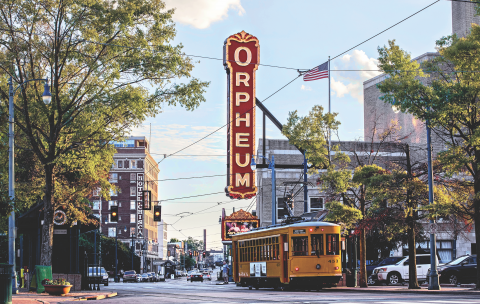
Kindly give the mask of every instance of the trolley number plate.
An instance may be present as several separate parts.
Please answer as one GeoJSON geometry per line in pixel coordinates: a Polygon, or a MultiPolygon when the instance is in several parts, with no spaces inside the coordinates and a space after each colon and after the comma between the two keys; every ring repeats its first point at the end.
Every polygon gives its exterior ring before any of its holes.
{"type": "Polygon", "coordinates": [[[306,232],[306,230],[304,229],[300,229],[302,230],[293,230],[293,234],[305,234],[306,232]]]}
{"type": "Polygon", "coordinates": [[[327,261],[329,262],[327,263],[339,263],[339,260],[337,259],[332,259],[327,261]]]}

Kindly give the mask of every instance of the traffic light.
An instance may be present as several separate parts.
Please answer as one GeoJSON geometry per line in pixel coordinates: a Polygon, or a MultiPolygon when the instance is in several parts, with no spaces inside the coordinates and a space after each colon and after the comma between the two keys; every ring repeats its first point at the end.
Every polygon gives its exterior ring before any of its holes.
{"type": "Polygon", "coordinates": [[[204,259],[206,256],[206,252],[204,251],[202,254],[204,259]]]}
{"type": "Polygon", "coordinates": [[[189,257],[192,258],[192,253],[193,252],[189,251],[189,257]]]}
{"type": "Polygon", "coordinates": [[[154,221],[159,222],[157,221],[161,221],[161,206],[154,206],[154,221]]]}
{"type": "Polygon", "coordinates": [[[111,222],[118,222],[118,206],[111,206],[111,222]]]}

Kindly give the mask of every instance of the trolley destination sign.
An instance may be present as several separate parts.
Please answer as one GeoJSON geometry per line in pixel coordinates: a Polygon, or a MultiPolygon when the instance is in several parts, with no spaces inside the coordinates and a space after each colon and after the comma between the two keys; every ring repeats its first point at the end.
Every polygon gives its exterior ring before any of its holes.
{"type": "Polygon", "coordinates": [[[228,170],[228,179],[226,191],[228,196],[235,199],[241,199],[250,198],[256,195],[257,191],[255,184],[255,173],[250,166],[250,161],[255,152],[255,94],[256,90],[255,73],[258,68],[259,60],[259,42],[257,38],[243,31],[227,38],[224,45],[224,64],[227,74],[227,79],[228,91],[227,95],[228,119],[229,123],[227,132],[228,150],[227,166],[228,170]]]}

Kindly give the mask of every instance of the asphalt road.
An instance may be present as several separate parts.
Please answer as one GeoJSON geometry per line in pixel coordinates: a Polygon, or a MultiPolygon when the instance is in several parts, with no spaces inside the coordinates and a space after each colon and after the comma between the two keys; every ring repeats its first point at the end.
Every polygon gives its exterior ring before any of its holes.
{"type": "Polygon", "coordinates": [[[380,293],[372,291],[353,292],[332,288],[319,291],[278,291],[271,289],[250,290],[243,287],[238,287],[231,283],[227,285],[216,285],[217,281],[189,282],[184,278],[174,280],[167,280],[166,282],[150,283],[110,283],[108,287],[102,287],[102,291],[117,291],[118,297],[102,300],[102,304],[119,303],[131,304],[150,303],[196,303],[200,304],[215,303],[306,303],[333,303],[338,304],[361,303],[379,304],[383,303],[394,304],[408,304],[412,303],[427,304],[451,304],[455,303],[468,304],[480,303],[480,295],[436,294],[386,293],[380,293]]]}

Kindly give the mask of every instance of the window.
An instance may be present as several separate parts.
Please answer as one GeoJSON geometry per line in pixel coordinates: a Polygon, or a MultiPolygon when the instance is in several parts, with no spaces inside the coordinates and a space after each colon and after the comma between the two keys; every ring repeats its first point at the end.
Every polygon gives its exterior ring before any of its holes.
{"type": "Polygon", "coordinates": [[[136,210],[136,201],[134,200],[130,200],[130,210],[136,210]]]}
{"type": "Polygon", "coordinates": [[[110,200],[108,203],[108,210],[111,210],[111,206],[117,206],[118,204],[119,203],[115,200],[110,200]]]}
{"type": "Polygon", "coordinates": [[[117,167],[118,165],[118,168],[123,168],[123,160],[118,160],[117,165],[118,163],[117,167]]]}
{"type": "Polygon", "coordinates": [[[93,202],[93,210],[100,210],[101,202],[102,201],[96,200],[94,201],[93,202]]]}
{"type": "Polygon", "coordinates": [[[319,210],[324,210],[324,205],[323,198],[319,197],[310,197],[310,212],[321,211],[319,210]]]}
{"type": "Polygon", "coordinates": [[[440,240],[442,241],[437,240],[437,251],[442,264],[450,261],[453,260],[453,241],[446,241],[440,240]]]}
{"type": "Polygon", "coordinates": [[[94,216],[99,219],[100,219],[100,214],[93,214],[93,216],[94,216]]]}
{"type": "Polygon", "coordinates": [[[327,234],[326,237],[326,254],[329,255],[338,255],[339,253],[339,235],[337,234],[327,234]]]}
{"type": "Polygon", "coordinates": [[[238,242],[239,250],[239,258],[241,262],[265,261],[270,260],[280,260],[279,245],[279,237],[272,237],[270,238],[265,238],[253,240],[243,241],[238,242]]]}
{"type": "Polygon", "coordinates": [[[137,167],[140,169],[143,168],[143,161],[139,160],[137,163],[137,167]]]}
{"type": "Polygon", "coordinates": [[[416,264],[419,265],[431,264],[430,260],[430,256],[416,256],[416,264]]]}
{"type": "Polygon", "coordinates": [[[308,243],[308,239],[305,235],[305,237],[292,237],[292,252],[293,256],[307,256],[308,254],[308,246],[307,248],[308,243]]]}
{"type": "Polygon", "coordinates": [[[277,198],[277,220],[284,220],[286,216],[288,216],[289,215],[287,210],[285,202],[285,198],[277,198]]]}
{"type": "Polygon", "coordinates": [[[316,255],[317,257],[321,255],[323,255],[323,247],[324,249],[323,242],[323,234],[312,234],[311,237],[311,255],[316,255]]]}
{"type": "Polygon", "coordinates": [[[117,189],[110,189],[110,196],[118,196],[119,190],[117,189]]]}
{"type": "Polygon", "coordinates": [[[109,182],[112,183],[117,183],[118,181],[118,174],[116,173],[109,173],[109,182]]]}
{"type": "Polygon", "coordinates": [[[130,196],[136,196],[136,187],[130,187],[130,196]]]}
{"type": "Polygon", "coordinates": [[[130,238],[132,235],[135,236],[135,227],[130,227],[130,238]]]}
{"type": "Polygon", "coordinates": [[[130,166],[131,164],[130,168],[134,169],[138,168],[136,166],[136,160],[130,160],[130,166]]]}
{"type": "Polygon", "coordinates": [[[131,183],[135,183],[136,181],[136,174],[135,173],[131,173],[130,176],[130,181],[131,183]]]}
{"type": "Polygon", "coordinates": [[[110,144],[113,144],[115,148],[116,147],[124,148],[127,147],[135,147],[135,140],[126,140],[122,142],[115,141],[111,141],[110,144]]]}
{"type": "Polygon", "coordinates": [[[135,223],[136,221],[136,219],[135,214],[130,214],[130,223],[135,223]]]}
{"type": "Polygon", "coordinates": [[[101,190],[101,188],[95,188],[93,191],[93,196],[97,197],[100,196],[101,190]]]}
{"type": "Polygon", "coordinates": [[[109,227],[108,230],[108,236],[111,237],[115,237],[116,235],[116,228],[114,227],[109,227]]]}

